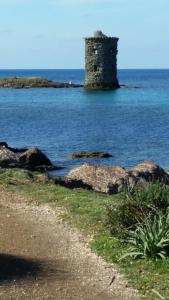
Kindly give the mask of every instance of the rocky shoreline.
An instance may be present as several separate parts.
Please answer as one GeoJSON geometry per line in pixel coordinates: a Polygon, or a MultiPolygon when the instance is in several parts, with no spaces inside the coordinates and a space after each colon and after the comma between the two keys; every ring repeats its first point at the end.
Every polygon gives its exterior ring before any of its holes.
{"type": "Polygon", "coordinates": [[[147,187],[148,184],[158,181],[164,184],[169,185],[169,172],[158,165],[151,161],[144,161],[130,169],[123,168],[119,166],[103,166],[86,163],[70,171],[68,175],[64,177],[62,176],[55,176],[54,179],[55,184],[59,184],[69,188],[85,188],[93,190],[99,192],[109,194],[114,194],[123,192],[136,186],[143,187],[147,187]]]}
{"type": "MultiPolygon", "coordinates": [[[[48,175],[48,171],[64,169],[59,166],[54,166],[50,160],[41,150],[36,147],[30,148],[23,148],[19,149],[10,147],[6,142],[0,142],[0,169],[18,168],[27,170],[32,172],[37,171],[45,173],[54,183],[73,189],[78,188],[84,188],[94,190],[94,191],[109,194],[120,193],[127,189],[133,188],[135,186],[140,186],[144,187],[153,182],[158,181],[169,186],[169,171],[164,169],[158,165],[151,161],[144,161],[130,169],[123,168],[119,166],[104,166],[85,163],[71,170],[67,176],[60,176],[48,175]]],[[[102,154],[102,152],[94,152],[94,154],[102,154]]]]}
{"type": "Polygon", "coordinates": [[[0,88],[13,88],[17,89],[28,88],[77,88],[82,87],[84,86],[80,84],[70,83],[64,83],[52,81],[45,78],[37,77],[15,77],[13,78],[0,78],[0,88]]]}

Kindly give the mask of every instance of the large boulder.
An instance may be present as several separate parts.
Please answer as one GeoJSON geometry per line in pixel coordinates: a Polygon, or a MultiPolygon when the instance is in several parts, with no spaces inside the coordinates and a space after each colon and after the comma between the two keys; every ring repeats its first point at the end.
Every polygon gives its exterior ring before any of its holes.
{"type": "Polygon", "coordinates": [[[41,166],[52,167],[52,163],[51,162],[45,154],[40,150],[36,147],[32,147],[34,148],[31,148],[22,154],[20,156],[19,161],[21,164],[31,168],[32,169],[36,168],[41,166]]]}
{"type": "MultiPolygon", "coordinates": [[[[150,161],[145,161],[128,170],[118,166],[111,167],[109,166],[99,166],[91,164],[84,164],[76,168],[69,172],[68,176],[63,180],[61,181],[62,186],[64,181],[64,185],[70,187],[83,187],[83,185],[96,191],[106,193],[116,193],[121,192],[129,188],[136,186],[142,186],[142,187],[146,186],[151,182],[159,181],[165,184],[169,184],[169,173],[162,168],[158,165],[150,161]]],[[[59,180],[56,181],[59,183],[59,180]]]]}
{"type": "Polygon", "coordinates": [[[0,148],[0,167],[17,166],[18,166],[19,162],[18,158],[15,153],[12,152],[12,151],[5,147],[5,145],[1,145],[0,148]]]}
{"type": "Polygon", "coordinates": [[[80,180],[84,184],[90,187],[94,190],[99,192],[108,193],[115,193],[123,191],[128,185],[133,187],[136,183],[136,181],[132,174],[126,170],[124,168],[120,167],[99,166],[91,164],[83,164],[83,165],[77,168],[76,168],[70,172],[69,173],[67,177],[68,181],[73,180],[73,182],[77,181],[79,185],[80,180]]]}
{"type": "Polygon", "coordinates": [[[159,181],[165,184],[169,184],[169,175],[167,171],[166,171],[158,165],[151,161],[143,161],[143,162],[137,165],[133,168],[130,170],[134,177],[138,178],[138,179],[142,178],[146,180],[148,182],[159,181]]]}

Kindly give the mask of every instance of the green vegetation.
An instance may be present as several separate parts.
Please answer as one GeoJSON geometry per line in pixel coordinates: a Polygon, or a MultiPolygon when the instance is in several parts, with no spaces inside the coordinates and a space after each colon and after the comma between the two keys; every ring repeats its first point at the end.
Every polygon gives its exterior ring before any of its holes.
{"type": "Polygon", "coordinates": [[[140,188],[136,187],[127,191],[127,192],[121,195],[121,200],[117,204],[111,201],[107,205],[108,223],[111,231],[113,235],[117,234],[118,236],[125,235],[125,238],[127,232],[132,229],[132,230],[136,229],[137,225],[141,223],[141,224],[149,218],[151,218],[160,213],[166,214],[168,212],[169,204],[169,187],[164,185],[159,182],[157,182],[150,185],[145,188],[140,188]]]}
{"type": "Polygon", "coordinates": [[[32,173],[22,169],[8,169],[4,171],[3,169],[0,169],[0,182],[1,184],[9,186],[10,185],[14,185],[29,184],[34,181],[35,178],[32,173]]]}
{"type": "MultiPolygon", "coordinates": [[[[19,170],[0,171],[0,184],[3,188],[7,188],[10,192],[29,195],[32,200],[38,203],[50,203],[54,206],[65,208],[63,211],[63,216],[66,221],[80,229],[88,236],[92,237],[90,244],[92,250],[96,252],[110,262],[117,264],[121,272],[125,273],[130,285],[138,289],[143,296],[142,299],[151,300],[156,300],[160,299],[158,293],[168,300],[169,298],[169,286],[168,282],[169,268],[169,258],[163,259],[154,259],[150,258],[146,259],[139,259],[133,260],[130,256],[123,260],[119,259],[128,252],[130,245],[124,237],[129,228],[134,232],[138,225],[138,219],[143,220],[139,213],[135,219],[134,216],[138,207],[148,207],[148,215],[153,212],[154,219],[157,213],[154,213],[154,206],[163,213],[167,208],[166,200],[168,196],[168,188],[163,187],[158,187],[159,184],[149,187],[153,190],[157,189],[159,195],[157,199],[158,193],[154,193],[155,197],[150,196],[150,189],[139,193],[145,193],[149,196],[145,197],[143,202],[143,206],[134,207],[133,213],[130,204],[134,203],[136,196],[136,190],[133,190],[124,195],[112,195],[112,196],[100,194],[90,191],[80,189],[74,190],[70,190],[60,186],[55,185],[51,182],[46,180],[46,176],[36,174],[32,175],[26,172],[19,170]],[[118,230],[120,220],[118,215],[121,214],[121,208],[123,208],[122,214],[120,218],[123,220],[123,216],[128,216],[127,211],[125,214],[125,206],[129,208],[130,216],[118,230]],[[115,207],[116,213],[107,217],[110,212],[109,207],[115,207]],[[128,223],[132,218],[133,217],[133,221],[128,223]],[[167,196],[161,197],[166,194],[167,196]]],[[[157,216],[155,220],[159,220],[157,216]]]]}
{"type": "Polygon", "coordinates": [[[164,259],[169,253],[169,215],[161,214],[157,215],[155,215],[151,220],[150,218],[146,220],[141,224],[138,224],[135,231],[131,231],[130,233],[131,237],[128,241],[132,246],[129,250],[129,251],[123,258],[130,256],[136,258],[160,258],[164,259]]]}
{"type": "Polygon", "coordinates": [[[136,203],[140,203],[142,205],[146,205],[152,210],[150,211],[157,210],[161,210],[166,211],[169,205],[169,187],[157,181],[156,183],[152,183],[152,184],[143,189],[143,188],[136,187],[132,189],[129,190],[125,195],[126,200],[128,199],[136,203]]]}

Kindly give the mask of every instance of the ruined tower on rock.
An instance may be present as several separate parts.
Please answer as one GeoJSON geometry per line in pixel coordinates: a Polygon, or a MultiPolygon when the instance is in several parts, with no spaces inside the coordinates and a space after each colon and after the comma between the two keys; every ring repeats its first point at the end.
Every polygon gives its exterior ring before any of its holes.
{"type": "Polygon", "coordinates": [[[86,73],[85,78],[85,87],[89,89],[112,89],[119,88],[119,85],[117,77],[117,52],[118,38],[112,37],[108,37],[101,32],[102,31],[98,31],[94,33],[94,37],[85,38],[85,69],[86,73]]]}

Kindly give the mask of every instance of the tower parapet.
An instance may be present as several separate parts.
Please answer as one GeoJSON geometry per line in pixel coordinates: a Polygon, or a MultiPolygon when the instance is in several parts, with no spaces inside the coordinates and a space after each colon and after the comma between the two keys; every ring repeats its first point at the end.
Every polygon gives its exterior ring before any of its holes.
{"type": "Polygon", "coordinates": [[[109,37],[105,35],[100,31],[95,32],[93,37],[85,38],[85,87],[88,89],[112,89],[119,88],[119,85],[117,77],[117,52],[118,54],[117,48],[119,39],[115,37],[109,37]]]}

